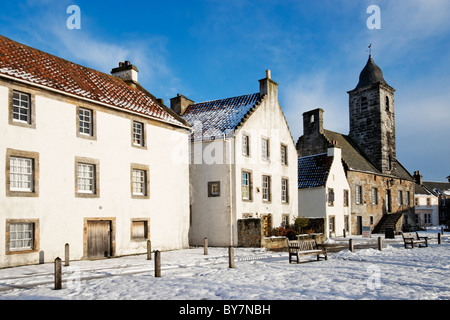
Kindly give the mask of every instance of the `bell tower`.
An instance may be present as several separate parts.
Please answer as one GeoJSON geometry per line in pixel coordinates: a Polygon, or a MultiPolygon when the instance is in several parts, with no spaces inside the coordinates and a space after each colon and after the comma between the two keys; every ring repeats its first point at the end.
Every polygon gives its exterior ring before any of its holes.
{"type": "Polygon", "coordinates": [[[350,125],[350,130],[349,137],[356,143],[360,150],[364,152],[378,170],[384,174],[396,174],[396,160],[395,118],[394,99],[395,89],[389,86],[383,77],[382,71],[375,63],[370,54],[367,63],[360,75],[359,82],[355,89],[348,91],[349,97],[350,125]]]}

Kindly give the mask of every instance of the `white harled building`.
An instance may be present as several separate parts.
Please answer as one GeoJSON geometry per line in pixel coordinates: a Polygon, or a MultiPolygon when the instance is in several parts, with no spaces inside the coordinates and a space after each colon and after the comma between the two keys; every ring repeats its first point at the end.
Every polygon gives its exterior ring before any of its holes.
{"type": "Polygon", "coordinates": [[[188,248],[189,214],[189,137],[191,131],[187,123],[139,85],[137,68],[126,61],[113,70],[111,75],[81,66],[0,36],[0,181],[0,239],[0,267],[51,262],[57,257],[64,259],[65,245],[69,244],[71,260],[104,258],[146,252],[148,239],[155,251],[188,248]]]}
{"type": "Polygon", "coordinates": [[[288,223],[292,224],[297,216],[297,155],[295,144],[278,101],[278,84],[272,80],[268,69],[265,79],[260,80],[260,91],[256,93],[235,97],[197,103],[181,95],[171,99],[171,108],[192,126],[190,176],[191,198],[191,225],[189,235],[190,245],[203,245],[204,238],[208,238],[208,244],[212,246],[229,246],[238,244],[237,222],[241,219],[250,218],[262,218],[267,235],[271,229],[288,223]]]}

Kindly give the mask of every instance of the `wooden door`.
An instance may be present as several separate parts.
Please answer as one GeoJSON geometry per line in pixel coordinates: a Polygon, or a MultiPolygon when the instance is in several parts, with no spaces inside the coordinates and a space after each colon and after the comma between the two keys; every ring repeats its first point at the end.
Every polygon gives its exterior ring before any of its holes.
{"type": "Polygon", "coordinates": [[[103,258],[111,256],[111,221],[100,220],[98,221],[87,221],[87,258],[103,258]]]}

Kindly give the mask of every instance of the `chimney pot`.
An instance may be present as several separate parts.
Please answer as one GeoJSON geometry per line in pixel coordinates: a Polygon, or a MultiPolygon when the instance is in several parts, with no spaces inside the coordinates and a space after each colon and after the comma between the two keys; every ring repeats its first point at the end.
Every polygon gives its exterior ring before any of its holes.
{"type": "Polygon", "coordinates": [[[267,79],[271,79],[271,70],[269,69],[270,70],[266,70],[266,77],[267,79]]]}

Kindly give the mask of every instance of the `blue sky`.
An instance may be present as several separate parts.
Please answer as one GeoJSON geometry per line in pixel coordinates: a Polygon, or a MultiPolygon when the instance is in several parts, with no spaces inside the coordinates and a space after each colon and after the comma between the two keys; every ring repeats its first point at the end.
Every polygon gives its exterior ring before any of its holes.
{"type": "Polygon", "coordinates": [[[324,125],[326,129],[348,134],[348,91],[356,86],[360,72],[368,59],[368,46],[371,42],[374,61],[382,68],[386,82],[397,90],[395,96],[397,148],[397,158],[412,173],[419,169],[426,180],[443,181],[450,173],[450,21],[450,0],[327,0],[311,1],[289,0],[224,0],[110,1],[33,0],[23,1],[3,0],[0,15],[0,33],[9,38],[80,64],[108,73],[121,61],[129,60],[139,68],[139,82],[158,98],[163,98],[168,106],[170,98],[180,93],[197,102],[259,92],[259,79],[265,78],[265,70],[270,68],[273,80],[279,83],[279,99],[295,141],[302,135],[302,113],[318,107],[324,109],[324,125]],[[68,30],[66,22],[70,15],[66,12],[69,5],[78,5],[81,12],[81,29],[68,30]],[[380,7],[380,29],[369,29],[366,22],[373,14],[366,11],[371,4],[380,7]]]}

